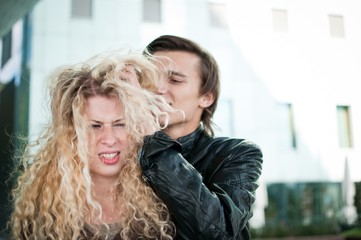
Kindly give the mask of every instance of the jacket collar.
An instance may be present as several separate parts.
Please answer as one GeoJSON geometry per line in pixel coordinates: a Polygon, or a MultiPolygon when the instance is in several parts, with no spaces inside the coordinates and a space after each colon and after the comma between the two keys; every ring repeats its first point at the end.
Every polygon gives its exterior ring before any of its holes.
{"type": "Polygon", "coordinates": [[[189,153],[195,147],[195,143],[196,143],[200,136],[203,131],[203,128],[200,124],[196,130],[189,134],[185,136],[183,136],[177,139],[177,140],[182,146],[182,154],[185,155],[189,153]]]}

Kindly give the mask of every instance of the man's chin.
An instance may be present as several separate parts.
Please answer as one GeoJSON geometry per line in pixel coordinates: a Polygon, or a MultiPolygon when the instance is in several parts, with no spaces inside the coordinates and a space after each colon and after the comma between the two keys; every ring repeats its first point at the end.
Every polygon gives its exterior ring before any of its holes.
{"type": "Polygon", "coordinates": [[[166,114],[160,116],[159,119],[159,123],[161,128],[164,129],[168,127],[170,123],[170,118],[169,114],[164,113],[166,114]]]}

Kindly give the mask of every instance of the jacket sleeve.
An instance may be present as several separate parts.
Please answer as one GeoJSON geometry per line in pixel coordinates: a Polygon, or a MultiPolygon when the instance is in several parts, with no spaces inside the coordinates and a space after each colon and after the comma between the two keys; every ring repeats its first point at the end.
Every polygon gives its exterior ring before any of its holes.
{"type": "Polygon", "coordinates": [[[213,159],[204,159],[204,161],[221,161],[219,167],[213,170],[211,176],[207,176],[208,182],[204,184],[202,176],[181,154],[181,146],[178,142],[171,139],[163,132],[158,132],[145,138],[143,147],[139,156],[139,160],[143,175],[159,197],[165,202],[171,213],[177,228],[177,236],[181,239],[246,239],[250,236],[243,236],[243,230],[252,215],[251,208],[255,200],[254,193],[258,186],[257,182],[261,173],[262,155],[260,149],[256,146],[240,140],[238,144],[221,153],[221,157],[213,159]]]}

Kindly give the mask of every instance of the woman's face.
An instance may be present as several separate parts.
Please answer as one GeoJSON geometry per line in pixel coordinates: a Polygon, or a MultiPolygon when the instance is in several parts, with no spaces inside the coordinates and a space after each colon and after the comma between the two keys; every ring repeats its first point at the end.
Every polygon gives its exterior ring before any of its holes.
{"type": "Polygon", "coordinates": [[[88,123],[93,131],[93,137],[89,136],[89,147],[91,154],[89,165],[92,178],[105,178],[113,180],[116,178],[124,164],[124,157],[128,148],[128,144],[127,135],[125,127],[125,121],[122,104],[114,98],[109,98],[101,96],[95,96],[88,99],[86,105],[86,111],[88,123]]]}

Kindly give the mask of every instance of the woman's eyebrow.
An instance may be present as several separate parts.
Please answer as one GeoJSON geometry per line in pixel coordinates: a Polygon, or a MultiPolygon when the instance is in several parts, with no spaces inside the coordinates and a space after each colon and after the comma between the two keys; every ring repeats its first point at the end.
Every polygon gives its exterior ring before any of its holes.
{"type": "Polygon", "coordinates": [[[122,118],[120,119],[116,119],[118,120],[113,121],[113,123],[122,122],[126,119],[122,118]]]}
{"type": "Polygon", "coordinates": [[[99,123],[99,124],[103,122],[96,120],[93,119],[90,119],[91,122],[99,123]]]}
{"type": "Polygon", "coordinates": [[[121,119],[117,119],[113,121],[109,122],[105,122],[97,120],[91,119],[90,120],[90,121],[98,124],[109,123],[113,123],[122,122],[126,119],[124,118],[119,118],[121,119]]]}

